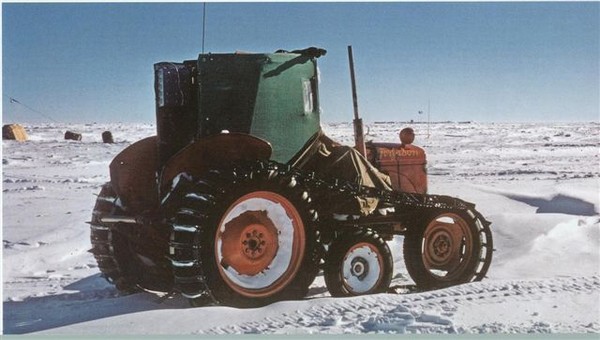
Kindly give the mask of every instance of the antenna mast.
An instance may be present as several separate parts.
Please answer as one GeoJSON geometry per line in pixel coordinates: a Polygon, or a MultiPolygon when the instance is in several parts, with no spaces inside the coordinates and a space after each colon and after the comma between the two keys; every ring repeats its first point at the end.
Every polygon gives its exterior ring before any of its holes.
{"type": "Polygon", "coordinates": [[[430,98],[428,101],[428,111],[427,115],[428,120],[427,127],[427,137],[429,140],[430,134],[430,98]]]}
{"type": "Polygon", "coordinates": [[[202,30],[202,54],[204,54],[205,48],[204,49],[205,43],[205,32],[206,14],[206,2],[204,2],[203,5],[203,11],[202,30]]]}

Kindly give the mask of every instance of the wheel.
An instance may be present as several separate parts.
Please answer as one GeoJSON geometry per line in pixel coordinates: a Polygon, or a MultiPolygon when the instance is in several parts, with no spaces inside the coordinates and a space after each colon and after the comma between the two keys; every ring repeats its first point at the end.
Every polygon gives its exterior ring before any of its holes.
{"type": "Polygon", "coordinates": [[[150,290],[163,291],[169,291],[172,286],[172,276],[170,272],[170,267],[166,266],[166,261],[161,260],[167,252],[167,243],[164,241],[164,248],[160,251],[148,246],[149,241],[141,242],[147,244],[145,248],[136,247],[135,242],[131,241],[132,234],[125,234],[125,230],[129,231],[139,228],[137,238],[143,238],[144,226],[123,225],[118,223],[103,223],[100,219],[107,216],[126,215],[117,203],[118,197],[108,182],[102,188],[95,205],[91,223],[91,237],[92,249],[89,251],[93,253],[103,277],[115,285],[117,289],[125,293],[133,293],[138,291],[142,288],[150,290]]]}
{"type": "Polygon", "coordinates": [[[331,295],[337,297],[371,294],[385,292],[390,284],[393,272],[393,259],[387,243],[376,233],[368,229],[348,233],[344,233],[334,240],[329,250],[325,265],[324,274],[327,287],[331,295]]]}
{"type": "Polygon", "coordinates": [[[491,233],[487,223],[478,213],[469,210],[457,212],[444,212],[435,214],[414,228],[408,228],[405,237],[403,248],[406,267],[410,275],[419,288],[430,289],[450,286],[483,279],[491,261],[492,245],[491,233]]]}
{"type": "Polygon", "coordinates": [[[118,290],[127,293],[132,293],[138,290],[135,278],[130,275],[127,271],[129,264],[127,260],[130,256],[122,238],[112,232],[110,226],[103,223],[99,220],[103,217],[120,214],[123,212],[116,203],[118,199],[110,183],[106,183],[102,187],[95,204],[90,225],[92,249],[89,251],[93,253],[103,277],[108,281],[114,284],[118,290]]]}
{"type": "Polygon", "coordinates": [[[172,220],[173,226],[172,243],[173,268],[176,274],[176,284],[185,296],[192,299],[192,305],[200,305],[206,301],[206,295],[223,304],[239,307],[256,307],[280,300],[299,299],[305,296],[317,273],[315,269],[320,259],[315,257],[316,241],[316,212],[312,209],[310,196],[295,179],[274,169],[263,171],[252,168],[234,171],[234,177],[229,179],[202,179],[179,194],[181,198],[172,220]],[[221,189],[219,193],[215,193],[215,188],[221,189]]]}

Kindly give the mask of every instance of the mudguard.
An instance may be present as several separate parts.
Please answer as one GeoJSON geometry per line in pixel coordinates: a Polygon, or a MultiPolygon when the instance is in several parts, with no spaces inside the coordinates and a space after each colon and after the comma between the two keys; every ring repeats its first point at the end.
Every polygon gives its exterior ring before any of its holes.
{"type": "Polygon", "coordinates": [[[111,184],[121,202],[122,208],[130,214],[139,214],[145,211],[153,211],[158,208],[159,200],[159,185],[162,192],[170,187],[173,177],[182,172],[186,172],[191,175],[196,176],[207,170],[229,166],[236,160],[268,160],[272,153],[272,147],[267,141],[247,134],[239,133],[223,133],[203,138],[191,143],[169,159],[161,172],[159,166],[156,136],[146,138],[129,146],[114,158],[110,165],[111,184]],[[161,173],[159,182],[157,182],[158,173],[161,173]]]}
{"type": "Polygon", "coordinates": [[[159,166],[158,160],[157,137],[153,136],[141,140],[131,145],[125,149],[114,158],[110,165],[110,169],[111,183],[114,191],[120,199],[122,208],[131,214],[138,214],[146,210],[156,208],[158,203],[157,173],[159,166]]]}
{"type": "Polygon", "coordinates": [[[185,172],[197,178],[204,172],[212,169],[216,169],[230,166],[234,161],[241,160],[266,160],[270,159],[272,152],[272,147],[268,142],[260,138],[250,135],[242,133],[222,133],[202,138],[190,144],[169,159],[162,172],[160,180],[160,185],[161,193],[165,193],[169,188],[173,178],[181,172],[185,172]]]}

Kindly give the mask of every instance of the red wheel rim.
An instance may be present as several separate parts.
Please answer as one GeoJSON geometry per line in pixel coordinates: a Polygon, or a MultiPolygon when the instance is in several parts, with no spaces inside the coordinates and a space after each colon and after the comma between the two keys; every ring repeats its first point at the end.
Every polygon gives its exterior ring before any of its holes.
{"type": "Polygon", "coordinates": [[[423,260],[426,269],[433,275],[445,280],[453,280],[457,276],[462,275],[466,267],[474,255],[475,242],[466,221],[457,214],[450,213],[446,213],[437,216],[428,224],[424,231],[422,248],[423,260]]]}
{"type": "Polygon", "coordinates": [[[304,224],[298,211],[288,199],[276,193],[268,191],[255,191],[242,196],[229,206],[219,223],[215,237],[215,256],[220,276],[229,288],[244,296],[251,297],[266,297],[277,293],[287,286],[297,274],[303,259],[306,240],[304,224]]]}

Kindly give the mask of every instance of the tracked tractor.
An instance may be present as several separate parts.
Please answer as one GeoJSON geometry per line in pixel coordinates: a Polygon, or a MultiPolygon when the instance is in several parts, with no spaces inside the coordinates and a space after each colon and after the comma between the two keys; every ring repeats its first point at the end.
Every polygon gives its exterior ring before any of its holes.
{"type": "Polygon", "coordinates": [[[426,289],[439,288],[483,279],[490,264],[492,252],[492,237],[489,224],[472,204],[453,197],[427,194],[424,150],[413,145],[409,130],[398,144],[368,142],[363,149],[340,145],[326,136],[321,130],[317,62],[326,52],[317,48],[262,54],[200,54],[198,59],[181,62],[163,62],[154,64],[157,135],[136,142],[119,153],[110,164],[110,181],[102,187],[90,222],[92,250],[102,275],[123,292],[143,290],[182,294],[195,305],[218,304],[243,307],[261,306],[275,301],[303,298],[320,270],[324,273],[327,288],[333,296],[348,296],[386,292],[390,285],[393,261],[387,241],[395,235],[404,235],[403,249],[407,270],[418,288],[426,289]]]}

